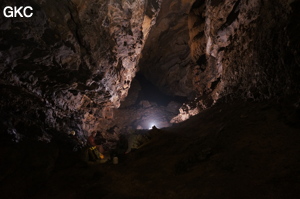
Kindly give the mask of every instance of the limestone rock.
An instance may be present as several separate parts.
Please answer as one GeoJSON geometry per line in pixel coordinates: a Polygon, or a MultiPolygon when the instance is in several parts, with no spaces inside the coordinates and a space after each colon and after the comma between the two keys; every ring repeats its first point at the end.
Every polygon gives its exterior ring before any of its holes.
{"type": "Polygon", "coordinates": [[[199,0],[188,2],[179,0],[175,2],[166,1],[162,2],[162,11],[158,16],[156,25],[151,30],[143,52],[143,56],[139,65],[147,78],[164,91],[173,95],[186,96],[192,99],[202,100],[206,107],[213,105],[217,100],[223,97],[238,98],[256,100],[261,100],[299,92],[299,42],[296,35],[299,30],[299,23],[294,20],[298,15],[299,1],[269,0],[262,1],[258,0],[248,1],[241,0],[207,1],[199,0]]]}
{"type": "Polygon", "coordinates": [[[141,87],[138,81],[134,79],[133,79],[132,83],[131,81],[130,89],[129,89],[127,97],[121,102],[121,104],[120,108],[124,108],[132,106],[136,103],[139,95],[139,91],[141,90],[141,87]]]}
{"type": "MultiPolygon", "coordinates": [[[[25,100],[38,99],[31,102],[36,104],[36,111],[23,103],[22,110],[18,116],[11,111],[8,116],[1,114],[4,130],[16,125],[33,123],[37,121],[44,123],[42,130],[47,128],[65,133],[71,130],[77,131],[83,137],[98,127],[107,124],[112,117],[107,115],[107,110],[119,107],[120,103],[126,96],[136,71],[136,65],[148,33],[155,22],[156,17],[160,8],[160,1],[127,0],[123,1],[112,0],[110,1],[100,0],[82,1],[84,0],[43,1],[27,0],[27,4],[32,6],[35,14],[30,18],[0,18],[0,28],[1,34],[0,47],[1,107],[1,113],[6,107],[6,101],[11,101],[9,106],[16,107],[25,100]],[[13,121],[17,124],[8,124],[4,121],[13,121]],[[16,121],[16,117],[20,117],[22,121],[16,121]],[[44,115],[41,119],[38,110],[44,115]],[[20,90],[19,95],[14,91],[20,90]]],[[[0,4],[1,9],[6,5],[17,6],[17,1],[2,0],[0,4]]],[[[22,127],[16,130],[22,132],[22,127]]]]}
{"type": "MultiPolygon", "coordinates": [[[[74,130],[81,143],[91,131],[100,131],[106,139],[117,140],[117,134],[110,134],[106,131],[114,126],[130,125],[146,127],[152,122],[165,126],[176,114],[172,104],[167,108],[156,105],[152,102],[145,103],[142,107],[134,107],[138,94],[129,95],[128,102],[122,109],[116,110],[128,94],[129,86],[137,86],[132,82],[138,70],[163,92],[170,95],[187,97],[189,101],[181,109],[176,121],[181,121],[213,105],[221,98],[228,101],[233,98],[248,100],[261,100],[294,94],[298,96],[300,91],[299,20],[299,1],[273,0],[213,0],[209,1],[199,0],[188,1],[180,0],[134,0],[92,0],[88,1],[80,0],[42,1],[26,0],[34,9],[34,16],[30,18],[0,18],[0,129],[17,141],[26,138],[38,139],[48,141],[53,138],[68,139],[67,133],[74,130]]],[[[12,6],[19,5],[19,0],[1,0],[0,5],[1,9],[8,4],[12,6]]]]}

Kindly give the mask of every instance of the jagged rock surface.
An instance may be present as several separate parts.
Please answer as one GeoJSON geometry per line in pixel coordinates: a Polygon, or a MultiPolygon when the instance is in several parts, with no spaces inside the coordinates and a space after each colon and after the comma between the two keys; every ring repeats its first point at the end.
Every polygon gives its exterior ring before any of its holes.
{"type": "Polygon", "coordinates": [[[192,69],[195,64],[190,60],[190,49],[188,44],[189,40],[188,19],[188,14],[193,3],[193,1],[186,1],[180,0],[176,1],[166,0],[162,2],[161,10],[157,18],[156,23],[149,33],[149,37],[145,45],[139,65],[142,72],[150,81],[158,86],[162,91],[171,95],[184,96],[188,96],[193,91],[192,78],[192,69]]]}
{"type": "MultiPolygon", "coordinates": [[[[111,0],[99,0],[85,1],[81,0],[63,1],[36,1],[32,0],[25,2],[34,8],[34,14],[32,18],[7,18],[1,17],[0,21],[1,39],[0,66],[1,100],[1,124],[3,131],[8,130],[14,134],[25,133],[22,127],[28,125],[40,132],[51,129],[65,133],[72,129],[76,130],[79,136],[84,137],[88,133],[107,123],[106,119],[111,117],[111,109],[119,107],[121,101],[126,95],[136,71],[136,66],[147,35],[153,24],[160,7],[160,1],[127,0],[123,1],[111,0]],[[41,122],[35,126],[35,122],[41,122]]],[[[18,4],[10,1],[2,1],[0,7],[18,4]]]]}
{"type": "Polygon", "coordinates": [[[293,19],[298,17],[299,1],[267,0],[262,1],[258,0],[250,1],[242,0],[210,1],[196,0],[191,3],[163,1],[162,10],[168,10],[159,14],[157,23],[151,31],[144,50],[140,66],[145,75],[155,84],[170,94],[188,96],[191,100],[191,104],[182,108],[184,117],[188,118],[196,102],[200,112],[204,107],[209,107],[222,97],[227,96],[246,99],[258,100],[267,99],[293,93],[299,93],[299,79],[300,75],[299,60],[299,41],[295,36],[299,29],[299,23],[293,19]],[[175,5],[180,5],[176,11],[172,9],[175,5]]]}
{"type": "MultiPolygon", "coordinates": [[[[34,136],[47,141],[52,137],[45,132],[66,132],[75,129],[82,141],[91,131],[103,131],[115,125],[114,108],[118,108],[126,96],[136,71],[142,49],[142,58],[139,64],[140,71],[164,92],[173,95],[188,97],[192,101],[181,108],[182,116],[186,118],[210,106],[222,97],[231,96],[238,98],[257,100],[280,96],[293,93],[299,93],[300,62],[299,49],[299,1],[271,0],[228,0],[194,1],[172,0],[133,1],[101,0],[41,1],[29,0],[25,2],[34,7],[34,18],[0,18],[1,39],[0,44],[0,91],[1,131],[11,133],[16,141],[21,139],[22,135],[34,136]]],[[[2,9],[6,4],[15,5],[12,1],[5,0],[0,3],[2,9]]],[[[134,96],[128,106],[134,103],[134,96]]]]}
{"type": "MultiPolygon", "coordinates": [[[[206,57],[207,65],[205,70],[199,74],[199,84],[198,89],[200,93],[210,92],[213,100],[217,100],[220,96],[232,93],[247,99],[267,99],[271,97],[278,96],[295,91],[292,87],[298,82],[299,68],[295,63],[295,57],[288,55],[293,51],[290,47],[289,31],[287,29],[291,15],[292,9],[290,2],[278,0],[274,1],[261,1],[257,0],[251,1],[235,0],[237,1],[225,1],[221,3],[218,0],[207,5],[205,12],[206,22],[204,32],[206,39],[206,47],[204,52],[206,57]],[[294,75],[295,71],[297,75],[294,75]]],[[[196,53],[200,59],[202,55],[196,53]]]]}

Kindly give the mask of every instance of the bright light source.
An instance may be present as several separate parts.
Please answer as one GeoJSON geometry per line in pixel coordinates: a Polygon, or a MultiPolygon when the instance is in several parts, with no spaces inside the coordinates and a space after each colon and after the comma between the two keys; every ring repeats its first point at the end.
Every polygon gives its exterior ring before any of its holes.
{"type": "Polygon", "coordinates": [[[157,127],[157,126],[153,121],[151,124],[150,122],[149,129],[149,130],[153,128],[154,126],[157,127]]]}

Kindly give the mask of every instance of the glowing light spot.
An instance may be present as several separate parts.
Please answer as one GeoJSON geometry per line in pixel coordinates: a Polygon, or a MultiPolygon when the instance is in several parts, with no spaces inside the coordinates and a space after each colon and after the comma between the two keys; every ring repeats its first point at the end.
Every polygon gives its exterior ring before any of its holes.
{"type": "Polygon", "coordinates": [[[153,128],[154,126],[157,127],[157,124],[154,122],[150,122],[149,125],[149,129],[148,127],[149,130],[153,128]]]}

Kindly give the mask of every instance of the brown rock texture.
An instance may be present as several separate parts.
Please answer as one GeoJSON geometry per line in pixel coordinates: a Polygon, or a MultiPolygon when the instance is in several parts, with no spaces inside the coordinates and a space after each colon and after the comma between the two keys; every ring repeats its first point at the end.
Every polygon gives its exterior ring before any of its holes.
{"type": "Polygon", "coordinates": [[[161,10],[157,18],[156,24],[154,26],[151,30],[143,51],[141,60],[139,64],[140,69],[143,73],[151,82],[155,84],[163,91],[171,95],[183,96],[187,96],[193,91],[192,78],[192,69],[195,64],[191,62],[190,55],[190,48],[188,44],[189,38],[188,21],[188,17],[193,1],[177,0],[179,1],[164,0],[162,3],[161,10]]]}
{"type": "MultiPolygon", "coordinates": [[[[0,106],[1,128],[3,132],[9,132],[17,141],[24,135],[36,136],[40,139],[48,140],[54,135],[75,130],[80,139],[84,140],[92,131],[105,131],[120,122],[116,120],[114,108],[120,108],[120,101],[124,101],[135,75],[138,70],[165,93],[170,95],[187,97],[190,102],[181,107],[179,116],[174,118],[173,122],[179,122],[213,105],[222,97],[226,100],[233,98],[256,100],[275,98],[292,94],[299,94],[300,61],[299,50],[299,0],[269,0],[209,0],[196,0],[192,1],[178,0],[153,0],[149,1],[137,0],[93,0],[89,1],[77,0],[50,1],[24,0],[22,4],[34,7],[34,16],[30,18],[4,18],[1,14],[0,25],[1,36],[0,45],[0,106]]],[[[0,4],[2,10],[6,5],[19,6],[21,2],[4,0],[0,4]]],[[[132,106],[138,97],[135,92],[127,102],[123,108],[132,106]]]]}
{"type": "MultiPolygon", "coordinates": [[[[291,11],[291,5],[286,1],[255,1],[246,1],[239,0],[235,1],[229,1],[207,4],[205,12],[206,22],[204,32],[206,38],[206,42],[204,52],[207,64],[206,69],[199,76],[200,81],[197,89],[201,93],[210,92],[213,100],[217,100],[220,96],[231,93],[236,94],[248,99],[265,99],[283,94],[290,91],[296,79],[292,71],[299,71],[292,57],[286,55],[292,51],[289,47],[290,40],[288,36],[287,27],[291,11]]],[[[200,53],[195,53],[200,57],[200,53]]]]}
{"type": "Polygon", "coordinates": [[[157,22],[151,31],[143,52],[143,57],[140,63],[140,68],[151,81],[165,91],[172,95],[190,96],[191,103],[181,108],[183,113],[187,119],[190,114],[196,104],[198,111],[211,106],[219,99],[224,96],[229,97],[257,100],[267,99],[299,92],[299,42],[295,36],[300,24],[294,20],[298,15],[296,10],[299,9],[299,1],[267,0],[257,0],[249,1],[243,0],[207,1],[198,0],[191,2],[182,1],[173,2],[163,1],[162,10],[168,10],[158,15],[157,22]],[[178,4],[178,10],[171,9],[178,4]]]}
{"type": "Polygon", "coordinates": [[[275,198],[299,198],[300,192],[300,55],[300,0],[0,0],[0,198],[173,198],[275,198]],[[4,18],[2,11],[6,5],[15,6],[32,5],[34,12],[32,18],[4,18]],[[96,161],[89,159],[90,146],[86,146],[86,138],[96,131],[95,143],[105,150],[105,159],[96,161]],[[135,132],[148,134],[148,143],[135,152],[124,154],[133,142],[141,141],[132,129],[144,129],[135,132]],[[119,158],[117,165],[111,160],[101,165],[109,156],[119,158]],[[159,127],[147,131],[153,125],[159,127]]]}
{"type": "Polygon", "coordinates": [[[9,1],[1,1],[1,11],[6,6],[31,5],[34,10],[33,18],[4,18],[1,14],[0,25],[1,34],[0,71],[1,97],[2,110],[1,121],[11,121],[0,124],[5,128],[15,133],[24,133],[22,128],[16,128],[16,126],[31,126],[40,132],[48,128],[62,132],[66,132],[75,129],[80,137],[96,129],[98,125],[102,125],[101,121],[111,117],[111,109],[119,107],[120,101],[125,98],[136,70],[136,66],[147,35],[153,24],[160,7],[160,1],[127,0],[123,1],[113,0],[109,1],[99,0],[85,1],[81,0],[63,1],[39,1],[30,0],[20,3],[9,1]],[[45,124],[43,125],[35,125],[35,120],[45,124]]]}

